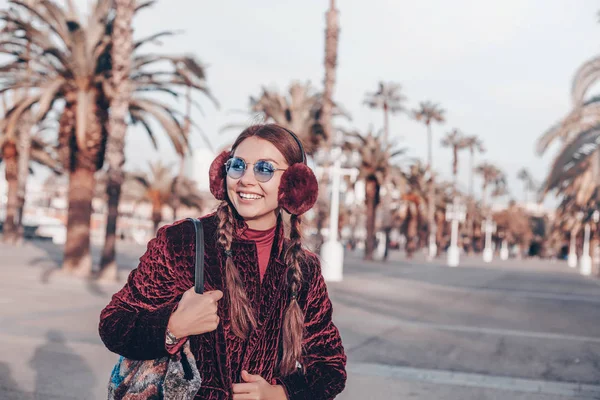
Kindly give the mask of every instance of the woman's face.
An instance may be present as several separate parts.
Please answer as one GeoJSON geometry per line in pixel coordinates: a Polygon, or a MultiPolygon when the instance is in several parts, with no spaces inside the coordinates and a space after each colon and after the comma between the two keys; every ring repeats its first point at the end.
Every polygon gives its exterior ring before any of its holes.
{"type": "Polygon", "coordinates": [[[272,144],[268,141],[257,137],[249,137],[239,144],[235,151],[234,156],[243,159],[246,163],[246,169],[243,175],[237,179],[232,178],[228,175],[226,179],[228,197],[238,213],[246,222],[251,229],[266,230],[273,227],[277,221],[276,211],[278,207],[278,190],[283,170],[275,171],[271,179],[266,182],[261,182],[256,179],[254,172],[255,163],[261,160],[268,161],[277,169],[287,169],[288,165],[282,153],[272,144]]]}

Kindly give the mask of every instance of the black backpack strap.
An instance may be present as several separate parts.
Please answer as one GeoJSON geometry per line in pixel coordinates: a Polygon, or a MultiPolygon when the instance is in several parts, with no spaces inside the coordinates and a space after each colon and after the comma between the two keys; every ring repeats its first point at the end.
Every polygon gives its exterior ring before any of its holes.
{"type": "Polygon", "coordinates": [[[194,285],[196,293],[201,294],[204,292],[204,249],[205,251],[204,242],[204,236],[203,225],[201,220],[196,218],[188,218],[188,220],[192,221],[194,225],[196,234],[196,244],[195,267],[195,280],[194,285]]]}

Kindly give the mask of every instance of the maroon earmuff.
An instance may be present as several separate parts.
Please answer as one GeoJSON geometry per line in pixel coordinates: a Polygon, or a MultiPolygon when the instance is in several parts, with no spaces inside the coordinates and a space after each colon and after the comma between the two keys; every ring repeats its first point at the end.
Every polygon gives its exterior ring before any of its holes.
{"type": "Polygon", "coordinates": [[[226,177],[225,164],[230,157],[230,151],[224,151],[219,154],[211,164],[209,171],[210,190],[213,195],[216,199],[221,201],[226,199],[226,177]]]}
{"type": "MultiPolygon", "coordinates": [[[[303,162],[294,164],[288,167],[282,175],[278,192],[278,205],[290,214],[298,215],[302,215],[313,207],[316,202],[318,195],[318,183],[316,177],[313,172],[306,164],[306,156],[302,144],[297,136],[292,132],[287,129],[283,128],[293,137],[298,144],[302,152],[303,158],[303,162]]],[[[231,156],[230,151],[222,151],[215,159],[212,163],[209,170],[210,186],[210,190],[216,199],[223,200],[227,199],[226,188],[226,177],[225,164],[231,156]]]]}
{"type": "Polygon", "coordinates": [[[289,213],[295,215],[302,215],[312,208],[317,200],[318,194],[318,183],[316,177],[311,169],[305,163],[296,163],[286,169],[282,176],[278,192],[278,202],[279,206],[289,213]]]}

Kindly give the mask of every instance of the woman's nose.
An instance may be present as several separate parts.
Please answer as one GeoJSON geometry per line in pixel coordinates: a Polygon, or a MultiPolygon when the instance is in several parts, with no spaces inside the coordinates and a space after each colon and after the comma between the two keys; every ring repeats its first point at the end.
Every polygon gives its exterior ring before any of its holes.
{"type": "Polygon", "coordinates": [[[240,183],[244,185],[253,185],[257,184],[256,178],[255,177],[253,168],[248,167],[247,169],[240,179],[240,183]]]}

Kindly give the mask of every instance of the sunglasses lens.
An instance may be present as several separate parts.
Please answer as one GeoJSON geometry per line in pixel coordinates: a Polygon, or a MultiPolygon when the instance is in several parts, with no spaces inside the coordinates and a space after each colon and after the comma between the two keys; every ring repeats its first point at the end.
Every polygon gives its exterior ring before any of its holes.
{"type": "Polygon", "coordinates": [[[245,161],[239,158],[235,157],[227,161],[226,169],[228,176],[234,179],[238,179],[242,177],[246,169],[246,165],[245,161]]]}
{"type": "Polygon", "coordinates": [[[258,161],[254,167],[254,171],[257,181],[262,182],[267,182],[273,177],[275,170],[274,166],[270,163],[266,161],[258,161]]]}

